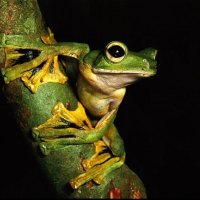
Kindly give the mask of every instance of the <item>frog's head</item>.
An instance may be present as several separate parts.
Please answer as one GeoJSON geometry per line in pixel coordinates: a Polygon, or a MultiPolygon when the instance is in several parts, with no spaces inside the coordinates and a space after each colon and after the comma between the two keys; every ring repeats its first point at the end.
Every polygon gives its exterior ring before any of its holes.
{"type": "MultiPolygon", "coordinates": [[[[89,77],[93,79],[95,76],[98,83],[96,84],[105,82],[109,88],[110,87],[117,89],[127,86],[139,79],[146,77],[149,77],[156,74],[156,62],[155,58],[157,53],[157,50],[150,48],[143,50],[139,52],[135,52],[129,51],[127,47],[124,43],[117,41],[113,41],[107,45],[103,51],[94,50],[87,54],[84,59],[84,63],[91,68],[89,77]]],[[[100,87],[104,87],[102,84],[100,87]]],[[[90,71],[86,70],[88,73],[90,71]]]]}

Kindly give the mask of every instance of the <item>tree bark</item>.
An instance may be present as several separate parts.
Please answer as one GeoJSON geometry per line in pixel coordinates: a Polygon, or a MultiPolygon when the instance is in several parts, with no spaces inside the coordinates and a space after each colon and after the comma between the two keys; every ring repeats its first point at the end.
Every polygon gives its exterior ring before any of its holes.
{"type": "MultiPolygon", "coordinates": [[[[52,83],[48,83],[40,86],[37,93],[34,94],[30,92],[28,88],[24,86],[23,82],[19,78],[7,84],[2,83],[3,92],[7,100],[8,107],[11,107],[19,127],[29,146],[33,153],[33,157],[38,162],[38,166],[56,193],[57,197],[66,198],[110,198],[111,191],[114,193],[116,188],[120,189],[120,194],[116,197],[129,198],[146,198],[145,188],[138,176],[125,165],[110,173],[103,181],[100,185],[93,184],[89,182],[77,189],[73,190],[68,183],[70,179],[75,177],[84,172],[81,166],[81,161],[85,158],[93,155],[95,150],[93,144],[75,145],[70,145],[66,148],[62,150],[53,152],[47,156],[43,156],[38,149],[38,142],[33,140],[31,133],[32,128],[38,126],[43,123],[52,116],[51,111],[55,104],[59,101],[64,104],[69,103],[72,109],[77,109],[77,99],[73,90],[67,81],[67,84],[52,83]]],[[[30,39],[35,40],[39,38],[43,34],[47,32],[43,18],[36,0],[0,0],[0,11],[1,15],[0,26],[0,33],[4,33],[7,35],[27,35],[30,39]]],[[[4,49],[0,48],[0,66],[4,68],[5,58],[4,49]]]]}

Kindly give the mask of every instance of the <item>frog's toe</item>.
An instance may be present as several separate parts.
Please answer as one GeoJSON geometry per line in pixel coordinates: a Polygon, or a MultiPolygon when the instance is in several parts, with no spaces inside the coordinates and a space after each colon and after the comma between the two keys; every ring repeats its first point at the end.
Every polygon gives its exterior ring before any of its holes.
{"type": "Polygon", "coordinates": [[[67,77],[62,73],[59,67],[58,58],[58,56],[54,56],[56,57],[52,57],[46,60],[45,64],[42,66],[38,66],[38,67],[24,73],[23,74],[21,78],[25,85],[34,93],[36,93],[40,85],[50,82],[54,82],[63,84],[67,81],[67,77]]]}
{"type": "Polygon", "coordinates": [[[74,178],[70,180],[70,185],[71,183],[72,188],[77,189],[77,188],[91,180],[92,180],[97,184],[101,184],[102,180],[110,173],[116,169],[121,167],[124,163],[125,154],[124,156],[120,157],[113,157],[101,164],[96,165],[92,167],[87,171],[85,173],[81,174],[77,177],[74,178]]]}

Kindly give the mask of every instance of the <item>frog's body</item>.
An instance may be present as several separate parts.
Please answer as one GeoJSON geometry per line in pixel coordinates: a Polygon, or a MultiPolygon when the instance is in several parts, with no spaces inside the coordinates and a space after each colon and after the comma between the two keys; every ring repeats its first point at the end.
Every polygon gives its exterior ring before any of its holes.
{"type": "Polygon", "coordinates": [[[93,116],[97,117],[101,117],[112,110],[118,108],[118,107],[122,101],[126,91],[126,87],[141,78],[146,77],[153,76],[156,72],[156,61],[155,63],[156,49],[147,49],[138,53],[128,52],[127,47],[122,43],[117,41],[113,41],[107,45],[104,52],[98,51],[92,51],[84,57],[83,63],[81,63],[79,68],[80,72],[77,83],[77,87],[78,95],[82,103],[93,116]]]}
{"type": "MultiPolygon", "coordinates": [[[[91,115],[95,117],[100,118],[109,114],[112,110],[117,110],[119,106],[122,101],[126,91],[126,87],[141,78],[146,77],[153,76],[156,72],[156,63],[155,58],[157,51],[154,49],[149,48],[138,53],[128,51],[127,47],[123,43],[115,41],[108,44],[105,49],[104,52],[100,51],[92,51],[85,56],[83,60],[79,66],[79,71],[80,71],[77,82],[77,90],[79,98],[84,106],[89,111],[91,115]]],[[[102,138],[105,143],[112,151],[113,155],[121,157],[121,164],[122,166],[125,154],[123,142],[117,130],[113,124],[110,129],[102,138]]]]}
{"type": "Polygon", "coordinates": [[[52,33],[50,32],[49,36],[41,36],[41,40],[37,40],[33,42],[26,36],[0,34],[0,47],[5,48],[6,65],[1,69],[5,82],[8,83],[20,77],[31,92],[36,93],[39,86],[48,82],[54,82],[64,84],[67,80],[67,78],[60,69],[60,65],[58,59],[58,55],[73,57],[79,60],[79,74],[77,82],[77,92],[80,100],[83,105],[92,116],[99,119],[94,128],[90,126],[83,108],[80,103],[76,111],[71,111],[59,102],[55,106],[52,111],[53,116],[44,123],[37,127],[33,128],[33,137],[39,141],[40,148],[43,154],[47,155],[53,151],[61,150],[69,145],[77,145],[93,143],[96,148],[96,153],[92,158],[84,160],[82,164],[86,172],[76,177],[70,181],[72,187],[76,189],[88,181],[93,180],[99,184],[107,174],[123,165],[125,157],[123,141],[113,123],[119,106],[126,92],[126,87],[141,78],[151,76],[156,73],[156,63],[155,58],[157,50],[153,49],[147,49],[137,53],[129,51],[123,43],[115,41],[108,44],[104,51],[93,51],[89,52],[89,47],[87,44],[73,43],[56,43],[52,33]],[[14,62],[27,55],[25,52],[34,52],[35,50],[39,51],[36,57],[32,57],[27,61],[23,63],[14,62]],[[111,151],[105,152],[108,147],[111,151]],[[44,64],[41,69],[42,62],[44,64]]]}
{"type": "MultiPolygon", "coordinates": [[[[110,111],[118,107],[122,100],[126,90],[125,88],[117,89],[115,90],[109,87],[106,82],[103,81],[104,78],[110,79],[109,75],[104,77],[96,77],[100,82],[94,86],[90,84],[90,80],[89,82],[81,75],[80,74],[78,80],[77,85],[77,89],[79,97],[82,103],[93,116],[97,117],[101,117],[103,116],[110,111]]],[[[111,77],[114,78],[116,77],[111,77]]]]}

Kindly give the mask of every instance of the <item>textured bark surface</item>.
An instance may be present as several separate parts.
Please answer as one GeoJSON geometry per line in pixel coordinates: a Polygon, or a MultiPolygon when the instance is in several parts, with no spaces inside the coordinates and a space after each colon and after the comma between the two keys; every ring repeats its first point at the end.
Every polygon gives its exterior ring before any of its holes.
{"type": "MultiPolygon", "coordinates": [[[[91,156],[94,152],[94,144],[80,145],[70,145],[65,149],[51,153],[47,156],[43,156],[38,149],[38,143],[34,141],[31,135],[32,128],[41,124],[51,117],[51,111],[54,105],[59,101],[64,103],[68,102],[71,108],[75,109],[77,105],[77,99],[69,84],[49,83],[40,86],[36,94],[32,94],[23,84],[19,78],[14,81],[12,81],[7,85],[2,83],[3,90],[8,104],[12,109],[20,129],[32,151],[34,156],[38,162],[38,167],[40,167],[45,176],[48,180],[58,197],[69,198],[108,198],[110,193],[113,193],[116,197],[129,198],[145,198],[146,196],[144,186],[138,176],[125,165],[109,174],[103,181],[101,185],[97,185],[90,181],[76,190],[73,190],[68,183],[70,179],[75,177],[83,173],[81,162],[84,158],[91,156]]],[[[32,39],[38,38],[42,33],[46,33],[46,28],[36,0],[0,0],[0,7],[1,18],[0,23],[0,33],[4,33],[9,35],[16,34],[24,34],[28,36],[32,39]]],[[[2,66],[5,59],[4,52],[1,48],[0,53],[0,62],[2,66]]]]}

